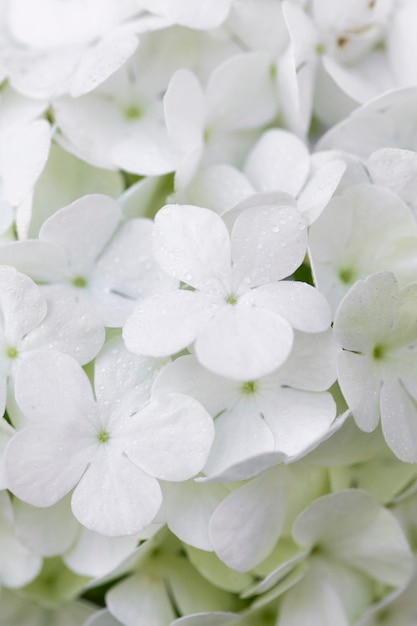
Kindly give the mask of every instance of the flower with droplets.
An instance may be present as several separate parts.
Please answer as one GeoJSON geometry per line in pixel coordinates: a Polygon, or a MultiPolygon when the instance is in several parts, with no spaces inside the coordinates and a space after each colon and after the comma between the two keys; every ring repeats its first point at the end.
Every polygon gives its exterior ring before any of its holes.
{"type": "Polygon", "coordinates": [[[150,385],[159,361],[130,354],[124,348],[121,339],[117,338],[108,344],[96,361],[95,376],[95,398],[87,376],[77,362],[68,356],[54,351],[39,351],[22,363],[17,374],[16,399],[29,424],[12,438],[5,453],[5,471],[8,488],[18,497],[32,505],[43,507],[50,506],[74,489],[71,502],[74,515],[85,527],[110,536],[135,534],[152,522],[162,503],[162,495],[158,480],[173,481],[187,480],[199,472],[205,463],[213,437],[212,419],[198,402],[187,396],[176,393],[150,397],[150,385]]]}
{"type": "Polygon", "coordinates": [[[381,272],[357,282],[343,299],[336,313],[334,327],[336,339],[343,350],[339,357],[338,372],[340,386],[359,428],[367,432],[373,431],[381,419],[381,426],[386,442],[398,458],[407,463],[417,463],[417,352],[417,323],[416,318],[417,282],[400,291],[396,277],[391,272],[381,272]]]}
{"type": "Polygon", "coordinates": [[[240,211],[229,232],[224,220],[210,210],[190,205],[167,205],[156,215],[153,236],[153,247],[155,258],[166,273],[184,283],[187,288],[151,297],[140,302],[125,325],[123,333],[127,347],[135,353],[156,356],[168,356],[192,345],[199,363],[213,372],[235,380],[252,380],[271,373],[287,359],[293,343],[293,328],[309,332],[325,331],[330,323],[330,314],[327,302],[319,292],[305,283],[281,280],[293,273],[301,263],[306,252],[307,236],[305,225],[296,208],[288,204],[247,207],[240,211]]]}

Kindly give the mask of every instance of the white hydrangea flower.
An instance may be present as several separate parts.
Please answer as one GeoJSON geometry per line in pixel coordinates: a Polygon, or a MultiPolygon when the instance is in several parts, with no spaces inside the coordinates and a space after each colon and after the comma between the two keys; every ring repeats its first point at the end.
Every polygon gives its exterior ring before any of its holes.
{"type": "Polygon", "coordinates": [[[178,391],[188,394],[200,401],[215,419],[216,436],[207,462],[203,470],[209,476],[220,474],[232,466],[267,452],[280,451],[289,457],[301,454],[326,433],[336,414],[335,402],[326,391],[336,379],[336,349],[330,332],[312,335],[297,332],[292,352],[286,362],[271,375],[258,379],[241,383],[215,375],[201,367],[193,356],[180,357],[174,362],[167,365],[156,380],[155,389],[178,391]]]}
{"type": "Polygon", "coordinates": [[[243,210],[235,221],[230,235],[223,220],[211,211],[200,207],[167,205],[156,215],[153,236],[153,246],[155,257],[167,274],[187,284],[194,289],[179,290],[146,299],[140,303],[127,321],[123,332],[127,347],[135,353],[162,356],[173,354],[195,342],[194,349],[198,360],[208,369],[218,374],[242,381],[256,379],[271,372],[284,362],[290,352],[293,341],[293,327],[308,332],[324,331],[330,323],[328,305],[319,292],[307,284],[281,280],[293,272],[302,262],[306,247],[306,226],[296,209],[287,205],[263,205],[243,210]]]}
{"type": "Polygon", "coordinates": [[[328,299],[334,309],[355,281],[375,272],[387,270],[395,273],[402,286],[417,280],[417,222],[412,212],[402,199],[388,189],[375,185],[364,184],[348,187],[343,194],[333,197],[320,217],[310,228],[310,256],[316,283],[328,299]]]}
{"type": "Polygon", "coordinates": [[[38,239],[14,242],[0,247],[0,261],[15,266],[42,284],[41,288],[45,295],[51,294],[79,302],[83,308],[88,306],[101,320],[103,325],[114,327],[121,326],[128,315],[133,310],[136,299],[151,293],[173,288],[177,284],[162,272],[154,261],[151,249],[151,237],[152,221],[140,217],[123,223],[121,209],[113,198],[98,194],[86,195],[58,211],[45,221],[40,230],[38,239]]]}
{"type": "Polygon", "coordinates": [[[324,496],[315,501],[296,518],[292,531],[293,538],[300,547],[309,550],[308,570],[304,577],[285,594],[281,602],[278,624],[282,626],[305,625],[349,625],[372,601],[372,579],[391,586],[401,587],[409,581],[414,569],[414,558],[400,527],[394,516],[363,490],[346,490],[324,496]]]}
{"type": "Polygon", "coordinates": [[[12,87],[28,97],[50,99],[66,94],[78,97],[93,90],[127,62],[138,46],[139,40],[138,35],[142,32],[166,26],[168,22],[164,19],[141,14],[135,0],[108,0],[104,3],[93,0],[87,0],[87,6],[78,2],[63,3],[58,0],[41,0],[34,11],[34,5],[26,0],[11,0],[8,7],[7,26],[14,45],[10,46],[6,65],[12,87]]]}
{"type": "Polygon", "coordinates": [[[0,309],[2,322],[0,332],[0,411],[4,412],[9,393],[9,404],[13,402],[13,391],[16,370],[23,359],[40,349],[51,348],[65,352],[84,364],[94,358],[104,342],[104,329],[99,319],[83,304],[76,305],[71,298],[51,293],[45,298],[40,288],[28,277],[9,266],[0,266],[0,309]]]}
{"type": "Polygon", "coordinates": [[[394,275],[388,272],[381,272],[357,282],[346,295],[336,313],[334,326],[335,336],[343,351],[339,356],[338,372],[340,386],[357,424],[362,430],[369,432],[375,429],[380,419],[385,440],[396,456],[404,462],[415,463],[417,459],[417,420],[416,403],[417,395],[416,382],[417,361],[416,357],[417,335],[416,314],[417,282],[400,291],[394,275]]]}
{"type": "Polygon", "coordinates": [[[158,480],[181,481],[190,478],[200,471],[205,462],[213,437],[212,420],[199,403],[181,394],[149,397],[149,385],[157,364],[154,360],[133,356],[123,349],[119,342],[109,344],[96,363],[95,384],[95,399],[88,378],[75,360],[55,351],[39,351],[23,362],[19,369],[16,385],[16,399],[29,425],[14,436],[6,449],[5,464],[9,489],[24,501],[36,506],[51,506],[75,487],[72,497],[72,509],[76,518],[86,527],[110,536],[134,534],[151,523],[163,502],[158,480]],[[55,403],[60,403],[61,409],[57,414],[55,403]]]}
{"type": "Polygon", "coordinates": [[[189,183],[201,162],[210,163],[230,163],[239,166],[253,141],[257,131],[274,118],[278,110],[278,102],[275,85],[270,72],[272,61],[268,53],[263,50],[234,55],[217,66],[210,76],[204,89],[195,73],[185,69],[179,69],[172,77],[164,97],[165,122],[170,137],[177,148],[179,156],[176,166],[176,188],[181,189],[189,183]]]}

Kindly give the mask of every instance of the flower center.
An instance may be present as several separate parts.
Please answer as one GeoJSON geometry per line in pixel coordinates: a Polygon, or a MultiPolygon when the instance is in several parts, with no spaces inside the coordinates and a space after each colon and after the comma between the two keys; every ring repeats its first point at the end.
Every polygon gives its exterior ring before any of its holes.
{"type": "Polygon", "coordinates": [[[226,303],[233,305],[234,305],[237,303],[238,299],[238,297],[234,294],[229,294],[226,298],[226,303]]]}
{"type": "Polygon", "coordinates": [[[79,288],[83,288],[86,287],[87,283],[87,281],[85,277],[81,276],[77,276],[72,279],[72,283],[75,287],[79,288]]]}
{"type": "Polygon", "coordinates": [[[379,345],[376,345],[373,350],[372,355],[375,361],[376,360],[381,360],[384,358],[384,354],[385,352],[383,347],[379,345]]]}
{"type": "Polygon", "coordinates": [[[110,438],[110,434],[108,431],[104,430],[100,430],[97,434],[97,439],[100,443],[104,443],[108,442],[110,438]]]}
{"type": "Polygon", "coordinates": [[[127,120],[134,120],[138,119],[142,116],[142,112],[140,108],[136,105],[129,105],[124,111],[124,115],[127,120]]]}
{"type": "Polygon", "coordinates": [[[242,382],[241,389],[240,387],[242,393],[246,395],[250,395],[255,393],[257,390],[257,385],[255,381],[248,381],[243,383],[242,382]]]}
{"type": "Polygon", "coordinates": [[[349,284],[353,282],[354,278],[354,271],[350,268],[344,268],[339,271],[339,277],[342,283],[347,284],[349,284]]]}
{"type": "Polygon", "coordinates": [[[13,346],[8,346],[6,349],[6,354],[9,359],[13,359],[17,358],[18,354],[18,350],[13,346]]]}

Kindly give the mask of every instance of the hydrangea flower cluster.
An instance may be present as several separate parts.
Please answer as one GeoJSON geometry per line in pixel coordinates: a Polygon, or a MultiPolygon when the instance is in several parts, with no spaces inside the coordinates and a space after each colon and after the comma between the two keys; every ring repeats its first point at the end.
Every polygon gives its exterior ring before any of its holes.
{"type": "Polygon", "coordinates": [[[415,626],[417,619],[417,80],[414,0],[6,0],[0,4],[0,576],[0,626],[415,626]]]}

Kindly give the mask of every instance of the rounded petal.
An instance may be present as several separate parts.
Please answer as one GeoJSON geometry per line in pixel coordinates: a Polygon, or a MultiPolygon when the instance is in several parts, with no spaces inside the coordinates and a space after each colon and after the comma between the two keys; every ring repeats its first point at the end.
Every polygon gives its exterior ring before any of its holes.
{"type": "Polygon", "coordinates": [[[14,347],[26,335],[35,329],[42,321],[45,317],[47,312],[47,304],[38,286],[34,284],[30,278],[9,266],[0,266],[0,308],[2,316],[2,322],[5,339],[14,347]]]}
{"type": "Polygon", "coordinates": [[[121,536],[135,534],[150,524],[158,511],[162,502],[162,494],[157,480],[147,474],[122,453],[110,449],[100,451],[82,477],[73,494],[71,504],[74,515],[86,528],[108,536],[121,536]]]}
{"type": "Polygon", "coordinates": [[[81,364],[85,364],[94,358],[104,342],[105,334],[104,327],[101,321],[84,301],[74,299],[73,295],[59,285],[52,285],[42,289],[48,304],[48,311],[44,320],[32,332],[28,333],[21,343],[22,350],[31,350],[49,348],[63,352],[71,356],[81,364]]]}
{"type": "Polygon", "coordinates": [[[199,483],[192,480],[181,483],[164,483],[162,487],[167,524],[173,533],[183,541],[201,550],[211,551],[212,548],[208,533],[208,525],[210,517],[227,493],[226,489],[222,485],[199,483]]]}
{"type": "Polygon", "coordinates": [[[19,406],[27,418],[42,424],[49,424],[54,427],[67,423],[69,429],[78,430],[96,419],[96,409],[93,394],[89,380],[83,369],[75,359],[62,353],[51,350],[37,350],[21,361],[16,369],[16,375],[15,395],[19,406]]]}
{"type": "Polygon", "coordinates": [[[135,429],[131,434],[131,438],[127,443],[125,449],[130,459],[149,474],[163,480],[174,481],[183,481],[196,475],[203,467],[208,455],[214,436],[214,429],[212,419],[200,403],[190,397],[176,393],[156,397],[135,416],[135,429]]]}
{"type": "MultiPolygon", "coordinates": [[[[203,472],[208,475],[219,475],[231,467],[252,458],[275,449],[275,441],[269,425],[265,422],[263,413],[254,406],[241,402],[230,410],[224,411],[215,421],[215,428],[216,434],[210,454],[203,472]]],[[[259,403],[260,410],[263,404],[259,403]]]]}
{"type": "Polygon", "coordinates": [[[268,405],[266,404],[263,412],[264,418],[275,438],[275,449],[283,452],[288,456],[298,455],[304,450],[308,450],[313,443],[320,440],[327,432],[336,416],[336,405],[330,393],[317,393],[285,388],[279,391],[268,405]]]}
{"type": "Polygon", "coordinates": [[[71,78],[69,91],[71,96],[76,98],[91,91],[102,83],[126,62],[136,49],[138,45],[138,38],[127,29],[125,28],[112,33],[106,36],[100,41],[86,50],[82,56],[81,60],[71,78]]]}
{"type": "Polygon", "coordinates": [[[188,69],[179,69],[173,75],[170,81],[164,97],[164,103],[165,121],[169,135],[177,146],[187,153],[196,149],[199,145],[203,143],[203,136],[206,112],[205,107],[204,94],[200,83],[197,77],[188,69]]]}
{"type": "Polygon", "coordinates": [[[18,432],[9,443],[5,455],[5,470],[7,486],[9,490],[25,502],[34,506],[47,507],[56,503],[74,487],[87,467],[94,452],[93,446],[84,441],[85,433],[79,432],[76,425],[58,426],[50,424],[46,427],[38,427],[32,426],[18,432]]]}
{"type": "Polygon", "coordinates": [[[200,333],[195,344],[195,353],[197,358],[203,366],[217,374],[236,380],[246,381],[256,379],[270,373],[280,366],[286,359],[291,351],[293,340],[293,332],[288,322],[280,316],[266,310],[239,304],[225,306],[219,312],[204,328],[200,333]]]}
{"type": "Polygon", "coordinates": [[[370,276],[365,280],[357,281],[343,299],[336,313],[334,326],[336,340],[346,350],[363,354],[369,354],[380,342],[384,344],[391,331],[399,303],[399,293],[397,280],[391,272],[381,272],[370,276]]]}
{"type": "Polygon", "coordinates": [[[237,218],[233,227],[231,238],[232,242],[232,254],[234,269],[234,282],[243,281],[246,287],[252,287],[280,280],[290,275],[302,264],[307,248],[307,237],[306,226],[297,209],[290,206],[281,206],[257,206],[253,208],[244,210],[237,218]]]}
{"type": "Polygon", "coordinates": [[[310,156],[307,147],[297,136],[283,129],[272,129],[265,132],[254,146],[245,163],[244,172],[256,189],[261,192],[279,190],[297,196],[306,180],[310,169],[310,156]]]}
{"type": "Polygon", "coordinates": [[[123,329],[123,335],[127,348],[135,353],[148,355],[156,357],[168,356],[181,350],[193,342],[201,330],[219,309],[218,299],[205,294],[192,292],[187,290],[178,290],[164,294],[155,295],[139,303],[128,319],[123,329]]]}
{"type": "Polygon", "coordinates": [[[159,211],[155,219],[155,224],[153,234],[153,246],[155,257],[165,272],[171,276],[188,284],[197,289],[212,293],[224,293],[227,288],[231,265],[230,243],[229,236],[226,226],[220,217],[211,210],[189,205],[167,205],[159,211]]]}
{"type": "Polygon", "coordinates": [[[405,463],[417,463],[417,412],[416,399],[407,390],[400,381],[391,376],[385,378],[382,385],[380,396],[381,424],[384,437],[388,445],[397,457],[405,463]]]}
{"type": "Polygon", "coordinates": [[[284,519],[285,507],[283,495],[283,482],[281,474],[275,470],[270,470],[234,491],[226,497],[216,510],[211,519],[209,527],[210,536],[215,552],[224,563],[234,569],[243,572],[251,569],[265,558],[273,548],[281,533],[284,519]]]}
{"type": "Polygon", "coordinates": [[[246,294],[241,299],[246,303],[250,303],[257,307],[276,313],[289,322],[294,329],[310,333],[322,332],[328,329],[332,319],[330,307],[326,299],[319,290],[306,283],[295,281],[281,281],[273,284],[262,285],[246,294]]]}
{"type": "Polygon", "coordinates": [[[233,55],[218,66],[211,75],[207,85],[208,126],[212,125],[218,128],[224,128],[228,130],[257,128],[271,121],[277,112],[277,99],[271,75],[272,60],[269,54],[263,51],[257,51],[233,55]]]}
{"type": "Polygon", "coordinates": [[[101,252],[115,231],[121,219],[121,211],[115,200],[102,194],[93,194],[82,197],[58,211],[47,220],[40,229],[39,237],[41,241],[52,243],[65,251],[69,265],[74,272],[87,270],[101,252]]]}
{"type": "Polygon", "coordinates": [[[375,429],[379,421],[380,412],[379,405],[379,399],[381,384],[381,376],[371,359],[361,354],[357,354],[353,352],[344,351],[339,355],[338,366],[338,379],[341,390],[359,428],[366,432],[370,432],[375,429]]]}

